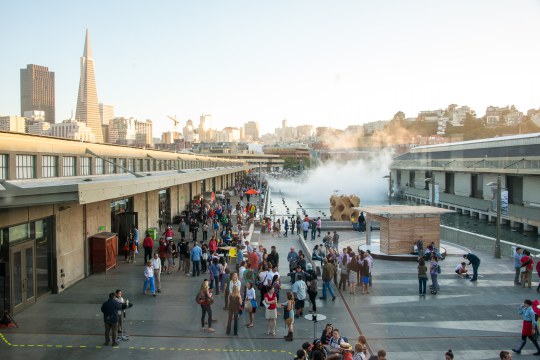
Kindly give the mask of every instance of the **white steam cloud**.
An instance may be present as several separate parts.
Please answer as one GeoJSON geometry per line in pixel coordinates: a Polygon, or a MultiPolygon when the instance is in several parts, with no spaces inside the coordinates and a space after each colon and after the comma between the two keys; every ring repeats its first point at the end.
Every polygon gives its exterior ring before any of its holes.
{"type": "Polygon", "coordinates": [[[389,167],[392,161],[392,152],[388,150],[382,150],[368,159],[362,159],[344,162],[327,162],[309,171],[305,183],[292,180],[272,179],[269,182],[272,189],[272,198],[284,197],[289,200],[300,201],[306,207],[308,206],[330,208],[330,196],[334,194],[334,190],[339,190],[338,195],[357,195],[360,199],[360,205],[379,204],[386,204],[388,191],[388,180],[382,178],[389,173],[389,167]]]}

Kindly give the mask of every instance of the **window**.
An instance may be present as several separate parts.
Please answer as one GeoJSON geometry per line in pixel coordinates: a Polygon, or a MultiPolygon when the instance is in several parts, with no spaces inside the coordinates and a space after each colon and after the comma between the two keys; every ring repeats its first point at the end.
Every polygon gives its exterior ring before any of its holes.
{"type": "Polygon", "coordinates": [[[95,169],[94,174],[99,175],[105,174],[104,173],[104,163],[103,159],[99,158],[95,158],[94,162],[95,164],[95,169]]]}
{"type": "Polygon", "coordinates": [[[115,172],[115,167],[116,159],[114,158],[108,158],[109,162],[107,164],[108,169],[107,173],[110,174],[114,174],[115,172]]]}
{"type": "Polygon", "coordinates": [[[62,160],[63,160],[62,165],[63,166],[62,171],[62,176],[66,177],[67,176],[74,176],[76,175],[75,162],[76,164],[75,157],[73,156],[64,156],[62,160]]]}
{"type": "Polygon", "coordinates": [[[8,175],[8,155],[4,154],[0,154],[0,179],[7,179],[8,175]]]}
{"type": "Polygon", "coordinates": [[[30,179],[35,178],[35,156],[31,155],[16,155],[16,179],[30,179]]]}
{"type": "MultiPolygon", "coordinates": [[[[508,192],[508,204],[523,205],[523,177],[519,176],[506,176],[506,181],[508,192]]],[[[501,200],[502,205],[503,203],[502,209],[504,209],[504,204],[501,200]]]]}
{"type": "Polygon", "coordinates": [[[397,176],[397,186],[401,186],[401,170],[397,170],[396,172],[397,176]]]}
{"type": "Polygon", "coordinates": [[[58,157],[56,156],[55,156],[46,155],[42,156],[42,177],[44,178],[57,177],[58,175],[58,157]]]}
{"type": "Polygon", "coordinates": [[[142,159],[138,159],[137,162],[138,163],[136,171],[140,171],[139,172],[143,171],[143,161],[142,159]]]}
{"type": "Polygon", "coordinates": [[[415,188],[415,171],[410,171],[409,174],[409,187],[415,188]]]}
{"type": "MultiPolygon", "coordinates": [[[[432,179],[432,172],[426,170],[424,179],[428,179],[432,179]]],[[[425,181],[427,180],[424,180],[425,185],[424,188],[425,190],[429,190],[430,188],[431,180],[425,181]]]]}
{"type": "Polygon", "coordinates": [[[126,172],[125,168],[127,168],[126,160],[125,158],[121,158],[119,162],[119,164],[120,168],[118,168],[118,172],[120,173],[124,173],[126,172]]]}
{"type": "Polygon", "coordinates": [[[129,170],[133,172],[134,170],[135,163],[135,159],[128,159],[128,170],[129,170]]]}
{"type": "Polygon", "coordinates": [[[80,170],[80,175],[91,175],[91,158],[87,157],[81,157],[80,160],[81,164],[80,165],[81,169],[80,170]]]}

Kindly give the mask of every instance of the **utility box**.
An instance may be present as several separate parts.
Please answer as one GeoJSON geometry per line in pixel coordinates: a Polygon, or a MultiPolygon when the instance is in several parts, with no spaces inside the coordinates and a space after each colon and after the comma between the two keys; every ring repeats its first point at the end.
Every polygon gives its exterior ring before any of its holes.
{"type": "Polygon", "coordinates": [[[110,269],[117,266],[118,245],[117,234],[107,232],[103,232],[94,235],[89,238],[90,244],[90,255],[91,269],[93,273],[106,272],[110,269]]]}

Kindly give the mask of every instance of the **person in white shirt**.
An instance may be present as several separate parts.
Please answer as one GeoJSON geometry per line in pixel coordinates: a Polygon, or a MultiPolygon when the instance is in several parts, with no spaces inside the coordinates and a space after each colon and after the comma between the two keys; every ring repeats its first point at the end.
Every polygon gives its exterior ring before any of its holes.
{"type": "Polygon", "coordinates": [[[242,282],[239,280],[239,276],[238,273],[234,272],[228,286],[230,287],[228,287],[232,293],[234,286],[238,287],[239,291],[240,291],[242,282]]]}
{"type": "Polygon", "coordinates": [[[463,278],[469,278],[468,270],[466,268],[467,265],[466,262],[462,262],[456,266],[455,271],[456,274],[463,278]]]}
{"type": "Polygon", "coordinates": [[[239,278],[242,283],[244,282],[244,273],[246,269],[245,264],[246,266],[246,262],[244,261],[242,261],[240,265],[239,272],[239,278]]]}
{"type": "Polygon", "coordinates": [[[153,261],[152,261],[154,273],[154,279],[155,287],[157,288],[157,292],[161,293],[161,289],[160,274],[162,269],[161,266],[161,261],[157,252],[156,254],[155,252],[153,261]]]}

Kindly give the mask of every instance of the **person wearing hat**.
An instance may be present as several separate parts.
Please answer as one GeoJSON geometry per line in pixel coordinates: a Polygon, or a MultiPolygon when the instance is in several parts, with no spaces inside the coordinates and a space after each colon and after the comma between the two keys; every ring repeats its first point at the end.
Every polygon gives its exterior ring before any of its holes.
{"type": "MultiPolygon", "coordinates": [[[[534,309],[533,308],[533,302],[529,299],[525,299],[522,305],[518,309],[518,313],[523,317],[523,321],[521,337],[521,344],[516,348],[514,348],[511,350],[519,354],[525,345],[526,343],[526,339],[529,338],[536,348],[537,352],[532,355],[540,355],[540,349],[539,345],[534,336],[536,330],[537,322],[534,309]]],[[[535,307],[538,311],[537,305],[535,307]]]]}
{"type": "Polygon", "coordinates": [[[340,345],[340,352],[342,355],[342,360],[353,360],[353,350],[352,345],[346,342],[342,342],[340,345]]]}

